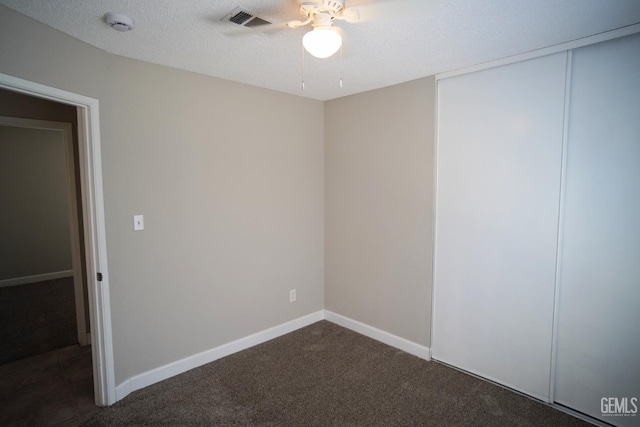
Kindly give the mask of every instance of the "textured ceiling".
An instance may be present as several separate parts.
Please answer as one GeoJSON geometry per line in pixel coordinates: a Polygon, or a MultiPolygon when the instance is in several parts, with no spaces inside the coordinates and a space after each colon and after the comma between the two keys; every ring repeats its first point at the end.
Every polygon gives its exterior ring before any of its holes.
{"type": "Polygon", "coordinates": [[[94,46],[114,54],[315,99],[327,100],[395,84],[573,40],[640,22],[640,0],[439,0],[347,0],[345,6],[359,8],[362,18],[360,23],[337,22],[345,37],[342,65],[339,54],[323,60],[306,55],[304,65],[305,90],[302,90],[302,37],[307,28],[280,31],[274,35],[231,36],[223,34],[238,27],[219,20],[238,5],[274,22],[301,19],[298,0],[136,0],[0,0],[2,4],[94,46]],[[126,14],[135,21],[135,30],[124,33],[115,32],[102,19],[106,11],[126,14]],[[339,77],[343,77],[343,88],[339,86],[339,77]]]}

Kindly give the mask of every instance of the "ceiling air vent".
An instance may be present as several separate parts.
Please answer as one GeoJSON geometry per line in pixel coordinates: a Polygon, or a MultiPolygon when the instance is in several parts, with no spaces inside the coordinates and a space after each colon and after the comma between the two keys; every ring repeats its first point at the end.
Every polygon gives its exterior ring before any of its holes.
{"type": "Polygon", "coordinates": [[[224,17],[220,20],[227,22],[229,22],[249,28],[262,25],[266,25],[271,24],[271,22],[256,16],[252,13],[240,7],[236,7],[235,9],[230,12],[224,17]]]}

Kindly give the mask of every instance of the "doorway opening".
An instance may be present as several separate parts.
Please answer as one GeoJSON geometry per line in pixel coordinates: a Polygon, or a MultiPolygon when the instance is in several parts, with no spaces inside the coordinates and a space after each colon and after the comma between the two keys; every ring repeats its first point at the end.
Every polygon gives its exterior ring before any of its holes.
{"type": "Polygon", "coordinates": [[[85,261],[81,249],[84,239],[80,220],[82,215],[78,201],[79,190],[76,177],[76,157],[77,145],[75,108],[2,90],[0,96],[8,106],[1,109],[0,114],[12,113],[11,117],[0,115],[0,161],[4,183],[0,190],[6,206],[0,213],[0,224],[4,237],[0,245],[0,285],[8,294],[12,307],[6,307],[15,314],[11,333],[4,338],[14,338],[6,342],[0,363],[9,361],[78,343],[82,346],[89,345],[88,298],[85,261]],[[70,121],[57,121],[23,118],[32,115],[38,117],[65,118],[70,121]],[[29,285],[23,289],[13,287],[29,285]]]}
{"type": "MultiPolygon", "coordinates": [[[[95,403],[100,406],[108,406],[116,402],[109,290],[102,182],[98,100],[3,74],[0,73],[0,88],[11,91],[75,107],[77,111],[78,161],[79,170],[77,175],[79,179],[81,209],[82,213],[80,220],[85,242],[78,248],[80,253],[84,253],[87,283],[87,295],[93,370],[95,403]]],[[[76,275],[78,263],[73,268],[76,275]]],[[[85,343],[88,338],[85,332],[85,343]]]]}

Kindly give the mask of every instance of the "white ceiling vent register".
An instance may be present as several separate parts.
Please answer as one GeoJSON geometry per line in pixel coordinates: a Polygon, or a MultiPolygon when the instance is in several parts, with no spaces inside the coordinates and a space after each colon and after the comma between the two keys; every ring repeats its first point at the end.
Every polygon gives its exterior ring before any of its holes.
{"type": "Polygon", "coordinates": [[[249,28],[257,26],[266,25],[272,24],[271,22],[259,17],[243,8],[238,6],[222,18],[221,21],[228,22],[249,28]]]}

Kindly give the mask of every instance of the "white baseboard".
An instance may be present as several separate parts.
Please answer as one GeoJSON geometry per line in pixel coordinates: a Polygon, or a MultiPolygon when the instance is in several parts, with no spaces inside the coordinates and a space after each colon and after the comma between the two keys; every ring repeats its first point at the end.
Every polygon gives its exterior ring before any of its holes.
{"type": "Polygon", "coordinates": [[[338,314],[325,310],[324,315],[325,320],[329,321],[383,343],[401,350],[425,360],[430,361],[430,348],[413,342],[360,322],[338,314]]]}
{"type": "Polygon", "coordinates": [[[326,320],[401,350],[425,360],[431,360],[429,348],[365,324],[327,310],[322,310],[248,336],[237,340],[165,365],[127,379],[116,387],[116,401],[121,400],[132,392],[156,383],[195,368],[294,331],[322,320],[326,320]]]}
{"type": "Polygon", "coordinates": [[[51,280],[73,276],[73,270],[62,271],[42,274],[9,279],[0,280],[0,288],[40,282],[43,281],[51,280]]]}
{"type": "Polygon", "coordinates": [[[120,400],[132,392],[195,368],[278,337],[312,324],[324,319],[324,311],[319,311],[237,340],[168,364],[135,376],[123,382],[116,387],[116,401],[120,400]]]}
{"type": "Polygon", "coordinates": [[[116,399],[115,401],[117,402],[123,399],[127,396],[133,391],[131,387],[131,379],[127,379],[116,387],[116,399]]]}

